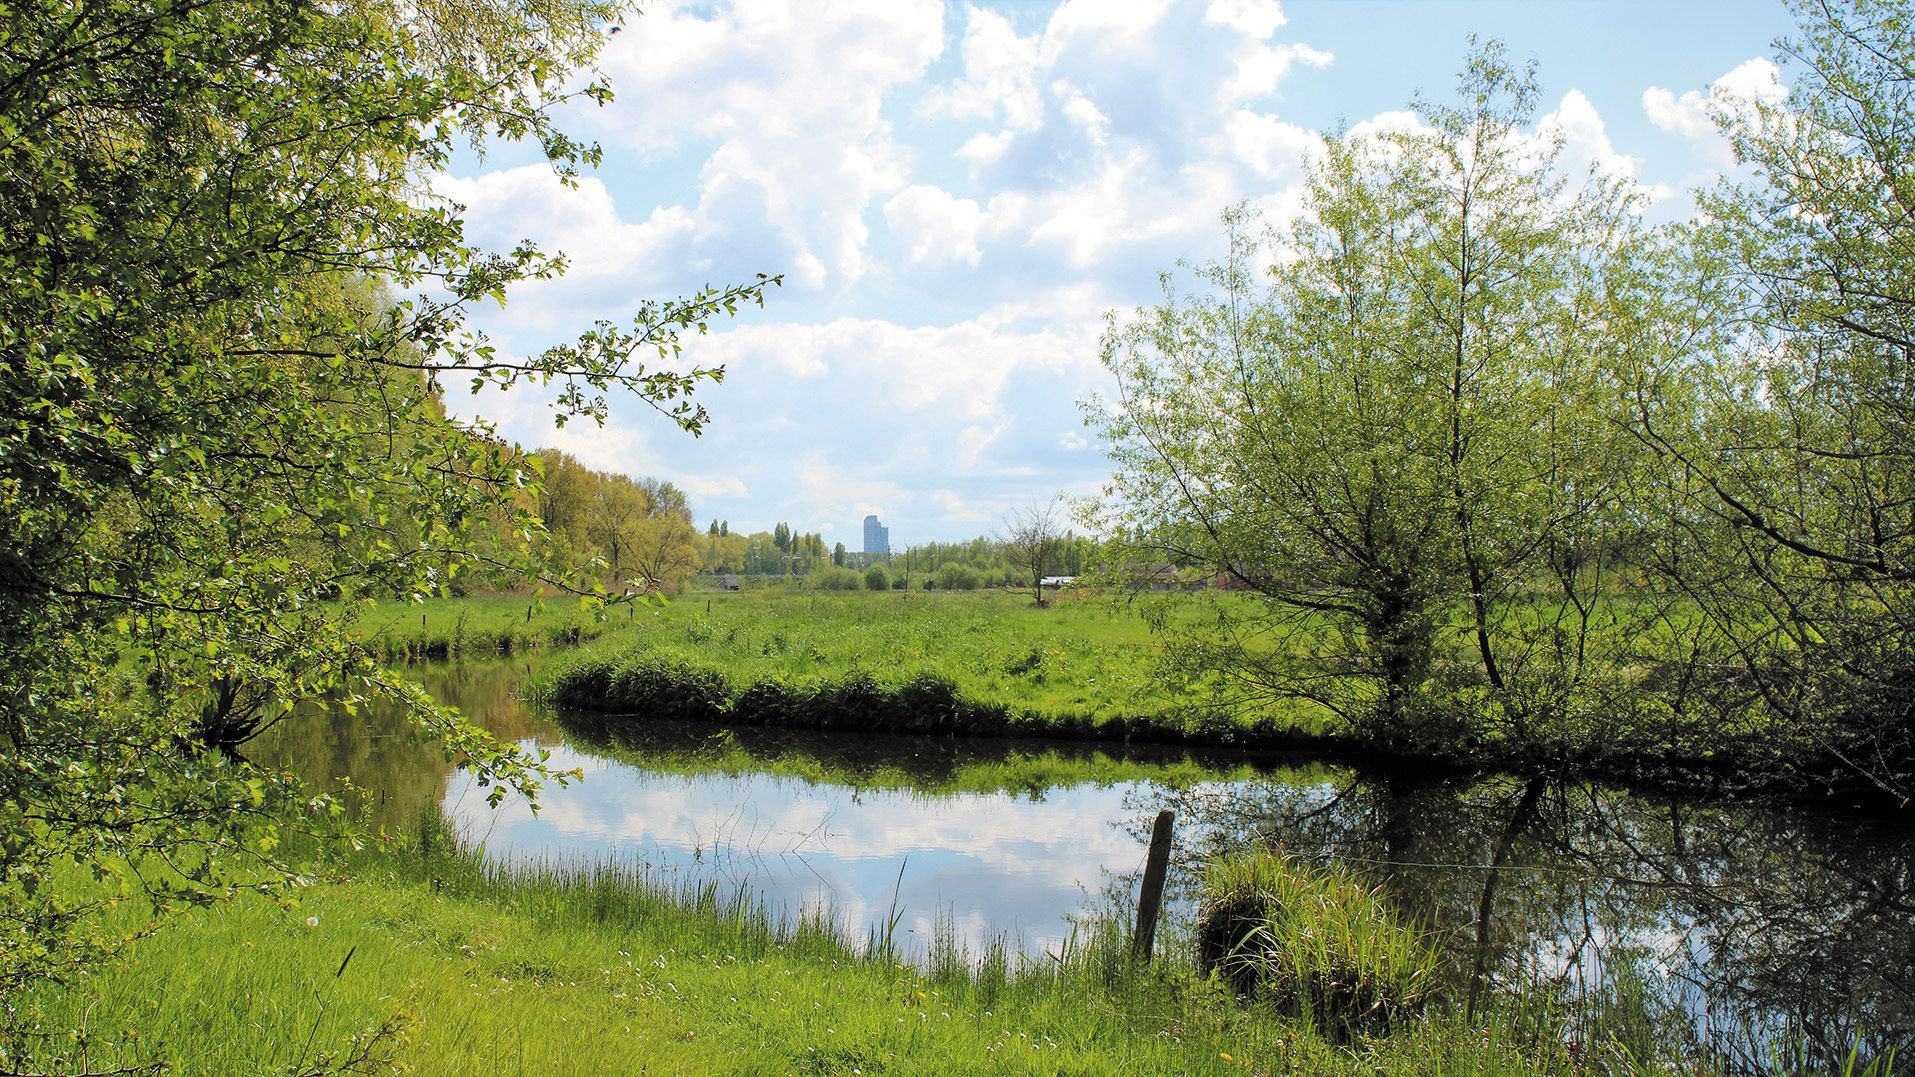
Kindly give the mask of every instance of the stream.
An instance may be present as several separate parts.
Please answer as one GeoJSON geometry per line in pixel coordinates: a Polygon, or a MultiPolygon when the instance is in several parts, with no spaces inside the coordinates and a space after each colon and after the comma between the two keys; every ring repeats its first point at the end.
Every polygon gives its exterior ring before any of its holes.
{"type": "Polygon", "coordinates": [[[1129,917],[1151,822],[1161,809],[1177,812],[1177,833],[1161,947],[1186,946],[1201,864],[1254,840],[1357,871],[1407,917],[1439,936],[1458,967],[1482,967],[1498,982],[1544,984],[1568,997],[1600,988],[1611,1006],[1632,1007],[1678,1042],[1663,1047],[1710,1056],[1734,1072],[1769,1072],[1788,1065],[1784,1045],[1804,1045],[1823,1057],[1915,1052],[1915,830],[1907,821],[1840,817],[1777,804],[1632,795],[1586,783],[1498,778],[1408,783],[1303,759],[1081,745],[831,736],[654,724],[614,748],[566,733],[562,716],[536,714],[512,694],[529,667],[522,661],[415,667],[428,689],[504,739],[549,751],[554,769],[580,769],[585,781],[544,790],[538,813],[517,797],[492,810],[474,780],[387,709],[353,714],[315,709],[258,744],[255,759],[294,767],[318,783],[349,776],[366,794],[368,825],[403,828],[436,802],[460,833],[496,858],[622,860],[664,885],[747,894],[783,917],[824,916],[854,940],[888,929],[903,954],[923,961],[938,936],[976,959],[998,944],[1027,962],[1058,951],[1089,918],[1129,917]],[[977,773],[1021,775],[988,791],[952,791],[977,773]]]}

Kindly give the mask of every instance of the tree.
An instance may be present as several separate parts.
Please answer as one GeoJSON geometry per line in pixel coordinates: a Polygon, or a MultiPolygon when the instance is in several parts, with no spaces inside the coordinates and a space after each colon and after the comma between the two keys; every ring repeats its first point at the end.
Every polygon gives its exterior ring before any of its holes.
{"type": "Polygon", "coordinates": [[[457,209],[419,196],[462,136],[536,137],[565,176],[597,157],[553,128],[545,112],[567,86],[602,99],[603,83],[564,77],[592,54],[611,8],[593,3],[458,5],[456,22],[435,17],[450,5],[325,4],[304,0],[179,4],[29,0],[10,8],[0,48],[0,417],[0,921],[0,1003],[29,981],[70,982],[118,942],[99,917],[125,894],[153,896],[168,907],[260,890],[289,901],[299,873],[280,854],[284,828],[332,831],[332,810],[285,775],[246,762],[244,738],[302,702],[333,692],[354,707],[375,696],[399,702],[483,777],[534,794],[547,776],[539,759],[494,740],[370,657],[353,628],[360,594],[438,594],[493,557],[523,571],[539,524],[518,493],[539,483],[536,466],[482,425],[451,422],[438,402],[445,386],[560,382],[557,418],[603,419],[611,393],[631,392],[692,433],[708,420],[689,394],[722,370],[648,365],[677,355],[679,335],[762,295],[766,280],[642,307],[629,329],[602,323],[575,343],[516,360],[462,333],[464,309],[562,265],[528,245],[497,255],[465,243],[457,209]],[[109,876],[97,889],[47,885],[66,861],[109,876]],[[384,287],[424,292],[393,302],[384,287]]]}
{"type": "Polygon", "coordinates": [[[847,550],[843,543],[839,542],[834,545],[832,553],[832,562],[834,566],[840,567],[844,567],[847,550]]]}
{"type": "MultiPolygon", "coordinates": [[[[588,508],[588,532],[605,562],[605,576],[614,588],[627,577],[627,569],[635,567],[638,561],[637,550],[646,538],[647,526],[657,515],[657,504],[641,484],[622,474],[595,473],[595,489],[588,508]]],[[[653,587],[659,577],[641,574],[653,587]]]]}
{"type": "Polygon", "coordinates": [[[1903,0],[1797,3],[1800,35],[1781,50],[1792,84],[1787,100],[1723,101],[1722,122],[1756,180],[1703,197],[1707,220],[1694,237],[1740,309],[1733,335],[1696,367],[1694,396],[1644,393],[1637,429],[1670,462],[1664,487],[1676,525],[1661,554],[1663,573],[1699,605],[1760,710],[1781,723],[1776,733],[1802,761],[1826,753],[1851,775],[1906,801],[1915,791],[1915,501],[1915,259],[1909,251],[1909,215],[1915,207],[1915,137],[1906,120],[1915,108],[1915,7],[1903,0]]]}
{"type": "Polygon", "coordinates": [[[1044,502],[1035,501],[1007,513],[997,537],[1004,560],[1029,581],[1038,607],[1048,605],[1043,595],[1043,579],[1054,574],[1061,561],[1064,517],[1062,496],[1058,495],[1044,502]]]}
{"type": "Polygon", "coordinates": [[[1214,684],[1224,705],[1301,704],[1383,740],[1463,750],[1478,728],[1517,736],[1604,700],[1605,648],[1625,642],[1610,595],[1616,537],[1634,525],[1621,500],[1634,449],[1615,421],[1630,373],[1658,361],[1666,345],[1646,307],[1658,295],[1655,246],[1639,224],[1626,185],[1593,174],[1572,185],[1555,164],[1561,141],[1524,130],[1534,115],[1535,82],[1491,45],[1472,53],[1457,106],[1417,103],[1418,125],[1365,137],[1331,137],[1309,171],[1305,210],[1287,232],[1260,237],[1249,213],[1227,214],[1228,257],[1197,272],[1205,291],[1181,296],[1167,275],[1164,303],[1108,330],[1103,359],[1120,384],[1117,400],[1091,399],[1086,413],[1109,445],[1116,471],[1096,514],[1120,566],[1194,565],[1248,594],[1242,602],[1208,593],[1177,600],[1205,604],[1202,616],[1156,618],[1179,670],[1214,684]],[[1260,289],[1254,259],[1262,238],[1279,252],[1260,289]]]}

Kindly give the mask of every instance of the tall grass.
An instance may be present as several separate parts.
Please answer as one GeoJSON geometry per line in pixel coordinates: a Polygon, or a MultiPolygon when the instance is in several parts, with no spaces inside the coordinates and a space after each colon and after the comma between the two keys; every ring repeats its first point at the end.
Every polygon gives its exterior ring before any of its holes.
{"type": "Polygon", "coordinates": [[[1440,952],[1431,937],[1400,922],[1376,888],[1365,886],[1350,873],[1256,850],[1212,862],[1203,880],[1203,906],[1195,933],[1198,972],[1213,973],[1238,996],[1272,1006],[1310,1023],[1331,1039],[1342,1042],[1360,1031],[1385,1029],[1419,1013],[1436,986],[1440,952]]]}
{"type": "Polygon", "coordinates": [[[637,609],[625,609],[602,614],[575,601],[502,597],[431,599],[418,604],[393,601],[377,603],[359,614],[366,646],[385,661],[508,656],[577,645],[597,639],[621,625],[636,624],[637,609]]]}
{"type": "Polygon", "coordinates": [[[1334,1043],[1309,1022],[1271,1007],[1245,1007],[1192,969],[1187,951],[1148,964],[1135,959],[1116,918],[1082,922],[1058,951],[1021,958],[997,946],[973,956],[943,937],[924,968],[900,964],[879,939],[858,941],[835,934],[826,918],[783,920],[747,895],[664,888],[630,866],[598,860],[493,865],[430,818],[404,841],[370,849],[288,908],[243,901],[190,912],[87,982],[19,998],[45,1035],[10,1047],[4,1064],[17,1071],[84,1064],[98,1070],[159,1060],[181,1073],[296,1073],[323,1050],[372,1073],[389,1060],[421,1073],[982,1074],[1571,1073],[1586,1069],[1565,1046],[1493,1023],[1473,1025],[1405,1013],[1389,1030],[1334,1043]]]}

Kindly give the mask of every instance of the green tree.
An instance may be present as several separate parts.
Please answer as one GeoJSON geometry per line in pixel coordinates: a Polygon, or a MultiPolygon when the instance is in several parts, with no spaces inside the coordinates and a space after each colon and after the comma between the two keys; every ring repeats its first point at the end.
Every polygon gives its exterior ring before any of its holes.
{"type": "Polygon", "coordinates": [[[1167,275],[1165,303],[1109,330],[1104,359],[1120,384],[1116,400],[1091,399],[1086,413],[1110,446],[1116,473],[1095,515],[1104,533],[1135,537],[1114,544],[1118,573],[1193,565],[1250,594],[1241,602],[1208,592],[1176,600],[1206,605],[1201,617],[1159,616],[1172,658],[1187,676],[1211,680],[1225,706],[1300,705],[1388,740],[1464,750],[1474,730],[1492,728],[1518,737],[1605,698],[1597,682],[1618,675],[1603,649],[1623,639],[1611,595],[1613,537],[1633,525],[1622,499],[1634,447],[1615,422],[1631,372],[1661,357],[1653,242],[1637,221],[1625,185],[1592,174],[1573,184],[1555,165],[1561,142],[1526,129],[1534,114],[1534,77],[1509,68],[1494,44],[1471,55],[1457,106],[1417,103],[1420,126],[1365,137],[1333,136],[1309,171],[1305,211],[1287,233],[1260,237],[1249,214],[1231,212],[1227,260],[1196,271],[1204,290],[1183,296],[1167,275]],[[1262,237],[1280,252],[1261,282],[1253,263],[1262,237]]]}
{"type": "Polygon", "coordinates": [[[688,394],[723,371],[650,366],[677,353],[679,334],[760,296],[765,281],[643,307],[630,327],[601,324],[578,341],[525,360],[507,358],[461,331],[465,308],[561,266],[529,245],[498,255],[465,243],[457,208],[418,197],[462,137],[537,138],[563,174],[596,160],[546,119],[563,85],[602,99],[603,84],[564,77],[595,49],[608,9],[594,4],[458,4],[456,24],[434,17],[452,5],[325,4],[287,0],[192,4],[27,0],[10,8],[0,39],[0,422],[0,922],[0,1004],[28,982],[72,982],[117,941],[99,916],[124,894],[150,894],[169,907],[257,889],[288,898],[298,872],[279,856],[284,828],[331,829],[326,803],[309,801],[290,777],[245,762],[244,739],[303,701],[334,692],[352,706],[376,697],[398,702],[489,782],[538,791],[541,760],[494,740],[367,655],[353,627],[362,592],[420,596],[443,591],[493,556],[522,570],[539,521],[518,499],[538,470],[483,426],[450,422],[437,402],[442,386],[560,382],[557,417],[603,419],[612,393],[631,392],[691,432],[708,420],[688,394]],[[388,303],[365,280],[426,293],[388,303]],[[108,877],[96,888],[72,883],[74,864],[108,877]]]}
{"type": "Polygon", "coordinates": [[[1695,237],[1744,315],[1710,360],[1696,365],[1694,389],[1644,392],[1638,429],[1673,465],[1665,472],[1673,528],[1659,560],[1667,576],[1698,604],[1763,711],[1781,723],[1776,735],[1862,778],[1905,800],[1915,793],[1915,503],[1915,259],[1909,248],[1909,216],[1915,208],[1915,130],[1915,6],[1901,0],[1795,3],[1801,30],[1780,52],[1792,88],[1786,100],[1728,102],[1722,119],[1754,181],[1721,188],[1701,200],[1708,220],[1695,237]]]}

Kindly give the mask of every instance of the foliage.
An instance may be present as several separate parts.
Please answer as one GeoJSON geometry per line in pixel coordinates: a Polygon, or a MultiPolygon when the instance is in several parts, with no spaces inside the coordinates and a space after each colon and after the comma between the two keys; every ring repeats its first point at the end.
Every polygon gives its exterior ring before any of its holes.
{"type": "Polygon", "coordinates": [[[1792,86],[1786,100],[1723,101],[1722,123],[1755,181],[1721,188],[1701,200],[1708,217],[1693,237],[1740,316],[1732,336],[1695,368],[1693,397],[1664,385],[1643,396],[1637,429],[1669,462],[1663,489],[1676,525],[1660,553],[1660,567],[1694,602],[1755,701],[1856,775],[1906,801],[1915,788],[1915,524],[1907,509],[1915,495],[1915,281],[1908,246],[1908,217],[1915,193],[1908,167],[1915,145],[1906,120],[1915,104],[1915,9],[1902,0],[1798,3],[1802,29],[1781,54],[1792,86]]]}
{"type": "Polygon", "coordinates": [[[1383,742],[1466,753],[1486,734],[1520,741],[1626,690],[1631,607],[1614,604],[1619,558],[1639,522],[1623,502],[1641,452],[1617,424],[1623,388],[1669,353],[1654,307],[1663,289],[1659,247],[1638,222],[1627,185],[1593,174],[1573,184],[1556,163],[1561,140],[1525,129],[1534,116],[1535,82],[1489,45],[1472,55],[1456,107],[1419,102],[1412,127],[1331,138],[1309,170],[1305,211],[1287,232],[1263,236],[1246,210],[1228,213],[1229,257],[1195,271],[1203,290],[1183,295],[1167,274],[1164,303],[1110,327],[1103,352],[1119,395],[1087,401],[1087,416],[1109,445],[1116,473],[1094,510],[1099,530],[1119,537],[1111,571],[1131,587],[1195,573],[1251,595],[1249,603],[1221,603],[1213,589],[1154,608],[1203,607],[1183,621],[1162,620],[1169,659],[1186,678],[1216,677],[1238,707],[1289,699],[1383,742]],[[1278,251],[1266,273],[1254,264],[1263,241],[1278,251]]]}
{"type": "MultiPolygon", "coordinates": [[[[600,580],[607,592],[676,593],[699,564],[702,542],[693,530],[693,515],[686,494],[668,481],[592,471],[566,452],[541,448],[533,457],[542,479],[537,500],[538,514],[547,532],[542,545],[547,568],[562,573],[580,571],[600,580]]],[[[708,541],[715,541],[716,522],[708,541]]],[[[520,580],[501,580],[508,585],[520,580]]]]}
{"type": "Polygon", "coordinates": [[[811,573],[807,579],[807,585],[815,589],[831,591],[857,591],[863,584],[863,576],[849,569],[834,565],[830,565],[811,573]]]}
{"type": "Polygon", "coordinates": [[[111,904],[145,888],[168,909],[255,889],[286,897],[301,873],[279,855],[285,828],[330,829],[329,811],[282,775],[246,764],[239,746],[298,702],[324,694],[397,700],[489,780],[537,791],[540,762],[487,737],[373,659],[351,628],[363,592],[419,597],[455,586],[487,562],[516,569],[535,520],[517,500],[537,472],[486,428],[447,420],[440,387],[560,383],[558,416],[603,419],[611,392],[630,392],[692,432],[708,419],[688,394],[722,371],[654,366],[677,355],[679,335],[758,297],[766,281],[643,306],[630,329],[602,323],[578,342],[528,359],[506,357],[459,328],[466,307],[563,265],[528,245],[496,255],[465,243],[457,210],[420,193],[462,136],[535,137],[565,176],[597,156],[553,128],[544,110],[572,93],[603,100],[604,85],[565,77],[595,49],[608,9],[599,3],[366,5],[287,0],[190,4],[29,0],[10,9],[0,48],[0,416],[0,844],[0,1003],[30,984],[70,983],[127,934],[101,918],[111,904]],[[91,864],[107,884],[82,891],[50,884],[66,863],[91,864]],[[395,302],[387,287],[423,292],[395,302]]]}
{"type": "Polygon", "coordinates": [[[875,564],[868,567],[863,576],[864,582],[867,589],[873,591],[887,591],[892,585],[891,575],[883,565],[875,564]]]}
{"type": "Polygon", "coordinates": [[[938,588],[949,590],[969,591],[978,589],[982,584],[983,576],[977,569],[965,564],[951,564],[938,569],[936,576],[938,588]]]}

